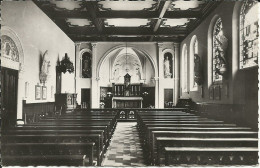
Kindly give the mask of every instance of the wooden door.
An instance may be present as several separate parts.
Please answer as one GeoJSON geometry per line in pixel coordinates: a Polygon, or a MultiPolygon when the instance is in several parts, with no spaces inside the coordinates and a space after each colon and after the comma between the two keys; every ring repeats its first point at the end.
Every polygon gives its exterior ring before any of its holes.
{"type": "Polygon", "coordinates": [[[171,108],[173,105],[173,89],[164,89],[164,108],[171,108]]]}
{"type": "Polygon", "coordinates": [[[1,104],[2,110],[2,128],[6,128],[10,127],[15,126],[17,117],[17,103],[18,83],[18,71],[2,67],[1,72],[1,82],[2,88],[1,86],[2,94],[1,104]]]}
{"type": "Polygon", "coordinates": [[[91,96],[91,90],[87,88],[82,88],[81,91],[81,104],[83,107],[81,108],[90,108],[91,103],[91,99],[90,94],[91,96]]]}

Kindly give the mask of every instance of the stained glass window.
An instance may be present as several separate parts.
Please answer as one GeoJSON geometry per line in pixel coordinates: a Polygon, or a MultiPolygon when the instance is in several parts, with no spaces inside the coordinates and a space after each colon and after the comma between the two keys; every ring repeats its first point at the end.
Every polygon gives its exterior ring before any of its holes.
{"type": "Polygon", "coordinates": [[[223,32],[222,21],[220,17],[216,22],[213,31],[213,57],[212,62],[213,60],[212,66],[213,64],[212,69],[213,67],[212,73],[213,79],[213,83],[217,82],[221,82],[223,77],[220,74],[220,69],[222,65],[221,58],[222,58],[221,53],[222,49],[221,48],[220,40],[219,39],[223,36],[223,32]]]}
{"type": "Polygon", "coordinates": [[[200,60],[198,54],[198,42],[197,37],[198,36],[194,35],[191,40],[190,45],[190,66],[189,64],[190,68],[190,89],[191,91],[195,91],[199,88],[197,88],[198,84],[197,81],[199,80],[196,80],[200,74],[199,73],[198,69],[200,68],[199,65],[200,60]]]}
{"type": "Polygon", "coordinates": [[[182,61],[183,59],[182,66],[182,86],[183,92],[186,92],[187,90],[187,68],[188,70],[187,65],[187,48],[186,44],[183,48],[183,50],[182,54],[183,58],[182,61]]]}
{"type": "Polygon", "coordinates": [[[258,29],[259,24],[258,23],[258,8],[257,1],[245,1],[243,5],[242,6],[240,13],[240,64],[240,69],[256,66],[258,65],[258,38],[259,34],[258,29]]]}
{"type": "Polygon", "coordinates": [[[195,63],[196,59],[195,61],[195,55],[198,56],[198,42],[196,37],[193,44],[193,68],[191,66],[191,69],[193,69],[193,73],[192,72],[193,76],[192,75],[193,79],[193,87],[197,87],[197,84],[194,79],[195,79],[196,75],[195,77],[195,73],[196,69],[195,70],[196,66],[195,68],[196,62],[195,63]]]}

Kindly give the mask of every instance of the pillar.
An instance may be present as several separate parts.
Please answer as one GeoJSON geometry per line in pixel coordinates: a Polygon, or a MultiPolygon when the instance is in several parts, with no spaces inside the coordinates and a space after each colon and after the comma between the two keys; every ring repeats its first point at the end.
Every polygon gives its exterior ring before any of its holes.
{"type": "Polygon", "coordinates": [[[24,74],[24,70],[22,69],[19,70],[18,78],[18,82],[17,97],[17,119],[22,119],[23,117],[23,101],[24,97],[23,96],[25,92],[24,74]]]}
{"type": "Polygon", "coordinates": [[[158,108],[164,108],[164,97],[163,82],[162,84],[164,77],[164,64],[163,66],[164,57],[162,53],[163,53],[163,43],[158,43],[158,53],[159,51],[158,56],[159,56],[158,61],[159,69],[158,80],[159,78],[158,84],[159,82],[158,87],[159,85],[158,90],[158,108]]]}
{"type": "Polygon", "coordinates": [[[179,48],[180,44],[174,44],[174,56],[175,60],[174,65],[175,63],[174,67],[175,65],[175,75],[174,82],[175,82],[174,87],[174,91],[175,97],[174,99],[175,103],[174,101],[175,105],[176,105],[180,95],[180,53],[179,55],[180,46],[179,48]]]}
{"type": "Polygon", "coordinates": [[[155,108],[159,108],[159,78],[157,77],[154,78],[155,82],[155,108]]]}
{"type": "Polygon", "coordinates": [[[77,102],[80,106],[81,102],[81,94],[80,81],[81,69],[80,71],[81,65],[80,67],[81,63],[80,54],[80,49],[81,43],[75,43],[75,53],[76,51],[75,58],[75,93],[77,93],[77,102]]]}
{"type": "Polygon", "coordinates": [[[99,108],[99,96],[100,92],[99,85],[99,77],[97,75],[97,63],[96,56],[97,58],[96,51],[96,47],[97,43],[91,43],[92,47],[92,53],[93,57],[92,58],[92,71],[91,88],[91,108],[99,108]]]}

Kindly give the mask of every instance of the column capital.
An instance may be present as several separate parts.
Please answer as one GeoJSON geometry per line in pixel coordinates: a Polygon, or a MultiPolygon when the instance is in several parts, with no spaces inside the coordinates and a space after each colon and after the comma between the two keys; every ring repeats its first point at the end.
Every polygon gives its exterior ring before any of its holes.
{"type": "Polygon", "coordinates": [[[159,80],[159,77],[154,77],[154,80],[157,81],[159,80]]]}
{"type": "Polygon", "coordinates": [[[96,48],[97,43],[91,43],[92,48],[96,48]]]}
{"type": "Polygon", "coordinates": [[[100,77],[97,77],[95,78],[97,82],[98,81],[100,80],[100,77]]]}
{"type": "Polygon", "coordinates": [[[173,44],[174,48],[177,48],[178,49],[180,45],[179,43],[175,43],[173,44]]]}
{"type": "Polygon", "coordinates": [[[22,63],[19,63],[19,73],[24,73],[25,69],[24,71],[24,67],[22,63]]]}
{"type": "Polygon", "coordinates": [[[76,42],[75,45],[77,48],[80,48],[81,44],[81,42],[76,42]]]}
{"type": "Polygon", "coordinates": [[[159,46],[157,47],[162,48],[163,47],[163,43],[161,42],[160,42],[156,44],[159,46]]]}

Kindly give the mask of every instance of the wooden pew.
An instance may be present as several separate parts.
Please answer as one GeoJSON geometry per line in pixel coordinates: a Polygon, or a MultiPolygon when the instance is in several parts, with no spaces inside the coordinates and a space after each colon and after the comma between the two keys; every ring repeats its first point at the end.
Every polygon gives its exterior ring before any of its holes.
{"type": "Polygon", "coordinates": [[[173,107],[175,108],[167,109],[138,109],[138,113],[143,112],[149,113],[150,112],[172,112],[176,111],[189,112],[189,109],[187,108],[177,107],[173,107]]]}
{"type": "Polygon", "coordinates": [[[199,131],[195,130],[191,131],[186,131],[179,130],[175,131],[151,131],[151,137],[149,137],[148,141],[149,157],[153,162],[151,163],[155,163],[155,153],[157,149],[156,137],[157,138],[166,137],[171,138],[169,137],[177,138],[175,137],[190,138],[198,137],[203,138],[220,138],[218,137],[225,138],[257,138],[258,136],[258,132],[250,131],[208,131],[210,130],[199,131]]]}
{"type": "Polygon", "coordinates": [[[163,131],[195,131],[202,130],[200,131],[222,130],[222,131],[229,130],[250,130],[250,128],[242,128],[234,127],[237,125],[233,124],[225,124],[221,121],[217,121],[211,120],[205,118],[201,119],[201,117],[197,116],[176,116],[172,115],[170,116],[166,116],[162,114],[144,115],[138,113],[137,117],[139,132],[140,130],[141,139],[143,139],[143,145],[150,150],[144,152],[149,153],[148,156],[153,163],[155,159],[155,145],[154,135],[151,133],[153,129],[157,129],[163,131]]]}
{"type": "Polygon", "coordinates": [[[10,143],[2,144],[2,156],[3,154],[2,162],[4,166],[37,166],[41,165],[66,166],[83,166],[83,157],[86,155],[89,159],[89,165],[93,165],[93,157],[94,143],[90,142],[91,143],[10,143]]]}
{"type": "Polygon", "coordinates": [[[77,119],[81,120],[84,119],[82,120],[87,119],[113,119],[116,117],[111,115],[107,116],[103,116],[99,115],[95,116],[91,115],[92,116],[66,116],[50,117],[45,117],[42,119],[67,119],[71,120],[69,119],[79,120],[77,119]]]}
{"type": "MultiPolygon", "coordinates": [[[[210,136],[211,136],[210,132],[214,131],[223,132],[229,131],[231,135],[231,131],[235,132],[239,132],[243,131],[243,132],[238,135],[237,134],[238,137],[243,135],[243,133],[244,132],[245,135],[247,131],[249,135],[247,136],[251,137],[249,132],[250,128],[240,127],[220,127],[222,128],[214,127],[215,128],[209,127],[149,127],[148,126],[147,131],[143,137],[143,144],[145,145],[148,150],[149,148],[149,150],[145,152],[148,154],[147,157],[155,159],[154,158],[153,156],[156,148],[155,139],[155,137],[153,132],[157,131],[158,132],[164,132],[164,135],[170,137],[175,135],[179,133],[179,135],[181,135],[185,134],[185,131],[192,132],[198,132],[197,136],[200,136],[200,133],[203,134],[210,136]],[[169,132],[175,132],[175,134],[170,135],[172,134],[169,132]]],[[[195,133],[187,134],[186,132],[187,137],[196,136],[196,134],[195,133]]],[[[250,131],[253,133],[254,136],[252,137],[256,137],[258,133],[250,131]]],[[[219,134],[219,136],[220,136],[226,133],[221,133],[223,134],[219,134]]],[[[152,163],[154,163],[154,161],[155,160],[150,160],[153,161],[152,163]]],[[[228,134],[227,132],[226,135],[228,134]]]]}
{"type": "Polygon", "coordinates": [[[24,126],[15,127],[15,130],[47,130],[73,130],[70,132],[75,132],[83,130],[103,130],[105,133],[106,136],[110,141],[112,134],[108,128],[108,126],[98,126],[96,125],[92,126],[78,125],[71,127],[73,126],[63,125],[54,125],[56,126],[50,125],[22,125],[24,126]]]}
{"type": "Polygon", "coordinates": [[[58,143],[79,143],[94,142],[95,144],[95,156],[97,159],[97,164],[100,165],[101,165],[102,158],[104,153],[103,138],[100,134],[58,134],[60,135],[54,134],[47,134],[35,135],[31,133],[31,135],[5,135],[3,138],[3,142],[8,143],[18,143],[16,142],[23,143],[49,143],[53,142],[58,143]]]}
{"type": "Polygon", "coordinates": [[[29,125],[37,127],[40,126],[48,126],[52,127],[57,126],[61,126],[65,127],[63,126],[71,127],[80,126],[78,127],[83,126],[107,126],[109,131],[112,131],[112,133],[114,128],[110,121],[101,121],[99,122],[94,122],[82,123],[74,122],[76,123],[71,122],[73,123],[63,122],[45,122],[33,123],[29,125]]]}
{"type": "Polygon", "coordinates": [[[110,128],[113,132],[116,126],[116,122],[115,120],[107,119],[76,119],[78,120],[70,119],[41,119],[39,122],[31,124],[33,125],[48,124],[55,124],[70,125],[68,124],[76,125],[74,124],[81,125],[87,125],[91,123],[93,123],[97,125],[107,125],[105,124],[109,125],[110,128]]]}
{"type": "Polygon", "coordinates": [[[10,142],[22,142],[33,143],[34,141],[44,143],[55,142],[59,141],[60,142],[94,142],[96,151],[96,155],[98,165],[101,165],[102,158],[104,153],[107,146],[103,144],[108,144],[109,140],[105,141],[102,139],[110,139],[112,135],[112,132],[115,126],[110,123],[116,123],[115,116],[109,115],[107,117],[103,117],[99,114],[97,115],[77,115],[77,119],[69,118],[62,118],[51,117],[42,119],[39,123],[31,123],[30,125],[26,125],[21,127],[16,127],[15,129],[8,132],[5,139],[9,139],[10,142]]]}
{"type": "Polygon", "coordinates": [[[24,135],[26,136],[31,134],[34,135],[43,135],[54,134],[58,136],[63,135],[70,135],[72,136],[76,134],[77,135],[84,134],[82,135],[95,134],[100,134],[103,140],[104,145],[105,144],[108,143],[108,138],[104,131],[105,130],[59,130],[49,129],[45,130],[45,129],[38,131],[40,130],[33,130],[35,129],[30,130],[26,129],[28,130],[12,130],[8,131],[8,136],[11,135],[24,135]]]}
{"type": "Polygon", "coordinates": [[[156,116],[154,115],[159,116],[165,116],[163,117],[170,116],[196,116],[194,114],[182,113],[175,113],[177,114],[173,113],[161,113],[155,114],[149,113],[146,113],[142,114],[138,114],[141,116],[156,116]]]}
{"type": "Polygon", "coordinates": [[[205,120],[210,121],[214,121],[216,120],[205,118],[193,118],[195,117],[191,118],[164,118],[166,119],[162,118],[157,119],[151,118],[146,118],[142,117],[144,118],[140,121],[199,121],[203,120],[201,121],[205,120]]]}
{"type": "Polygon", "coordinates": [[[212,121],[202,120],[200,121],[164,121],[166,122],[160,121],[147,121],[139,122],[138,127],[138,128],[140,131],[140,132],[144,133],[147,127],[151,126],[158,127],[188,127],[192,126],[203,127],[215,127],[232,126],[236,126],[233,124],[224,124],[223,122],[219,121],[212,121]]]}
{"type": "MultiPolygon", "coordinates": [[[[212,148],[221,148],[225,147],[229,148],[234,147],[240,148],[251,147],[257,149],[258,141],[257,137],[258,133],[251,130],[251,128],[242,127],[238,127],[234,124],[227,124],[222,121],[216,121],[187,113],[179,112],[174,113],[166,112],[149,112],[145,113],[140,111],[137,115],[138,128],[144,149],[150,149],[144,153],[149,153],[148,157],[152,163],[152,164],[156,162],[160,165],[161,154],[164,150],[165,154],[167,153],[165,150],[166,147],[172,147],[179,148],[184,147],[189,148],[187,147],[199,148],[203,147],[212,148]]],[[[169,164],[170,157],[175,157],[176,156],[169,151],[167,155],[168,158],[166,160],[168,166],[169,164]]],[[[178,163],[185,164],[185,161],[181,162],[176,161],[177,165],[178,163]]],[[[191,163],[196,164],[196,162],[190,162],[186,160],[189,165],[191,163]]],[[[185,159],[185,154],[181,156],[185,159]]],[[[253,161],[257,162],[257,158],[253,161]]],[[[224,162],[229,164],[232,162],[224,162]]]]}
{"type": "Polygon", "coordinates": [[[162,150],[166,147],[257,147],[258,143],[258,139],[256,138],[222,138],[224,137],[218,138],[206,138],[198,137],[194,138],[188,137],[156,137],[157,147],[156,158],[156,162],[159,166],[160,164],[160,160],[162,152],[162,150]]]}
{"type": "Polygon", "coordinates": [[[185,119],[194,118],[198,118],[196,119],[203,118],[198,116],[192,115],[178,116],[174,115],[170,115],[166,117],[167,116],[164,116],[160,115],[162,116],[153,115],[139,116],[138,114],[137,118],[148,119],[178,119],[187,118],[185,119]]]}
{"type": "Polygon", "coordinates": [[[162,123],[158,124],[154,123],[149,124],[151,123],[144,125],[147,127],[151,126],[162,127],[188,127],[192,126],[203,127],[234,127],[236,126],[235,124],[231,124],[215,123],[176,123],[170,124],[171,123],[160,124],[162,123]]]}
{"type": "Polygon", "coordinates": [[[165,166],[174,165],[190,165],[194,164],[199,165],[254,165],[258,164],[258,148],[256,147],[216,147],[212,148],[206,147],[166,147],[164,148],[165,156],[165,166]]]}
{"type": "Polygon", "coordinates": [[[144,133],[142,133],[144,138],[145,136],[147,139],[151,139],[152,137],[152,131],[205,131],[203,132],[212,131],[250,131],[251,129],[252,128],[242,127],[147,127],[144,133]]]}

